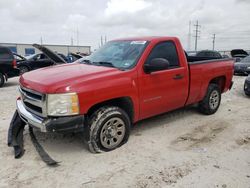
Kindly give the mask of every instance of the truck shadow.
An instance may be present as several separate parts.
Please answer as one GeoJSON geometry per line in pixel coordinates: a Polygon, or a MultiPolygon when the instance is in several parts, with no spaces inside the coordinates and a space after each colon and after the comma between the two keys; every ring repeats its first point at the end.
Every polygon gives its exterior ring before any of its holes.
{"type": "MultiPolygon", "coordinates": [[[[90,153],[87,148],[87,144],[84,140],[83,133],[69,133],[65,134],[55,133],[43,133],[35,130],[35,134],[37,138],[40,143],[48,152],[49,153],[53,153],[56,155],[64,154],[67,155],[67,152],[71,157],[73,153],[90,154],[90,153]]],[[[138,136],[138,133],[141,134],[157,127],[163,126],[167,126],[171,125],[171,122],[174,122],[181,118],[184,118],[194,113],[199,114],[194,106],[191,106],[180,109],[167,113],[162,114],[154,117],[143,120],[137,123],[132,127],[131,132],[131,136],[138,136]]]]}
{"type": "Polygon", "coordinates": [[[157,127],[168,125],[170,125],[172,121],[173,122],[177,121],[180,118],[184,118],[189,116],[193,114],[202,115],[200,114],[195,106],[190,106],[183,108],[179,109],[169,112],[158,115],[151,118],[146,119],[138,122],[132,127],[132,132],[131,130],[132,135],[135,131],[135,135],[137,131],[146,131],[154,128],[157,127]]]}

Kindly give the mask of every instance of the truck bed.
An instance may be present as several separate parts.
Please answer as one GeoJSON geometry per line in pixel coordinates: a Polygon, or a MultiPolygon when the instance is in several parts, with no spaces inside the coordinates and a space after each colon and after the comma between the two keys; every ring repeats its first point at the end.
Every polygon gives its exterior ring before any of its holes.
{"type": "Polygon", "coordinates": [[[189,73],[190,77],[189,78],[190,82],[189,87],[189,96],[187,100],[186,105],[192,104],[203,99],[206,93],[209,83],[210,83],[216,80],[214,79],[219,79],[220,81],[221,92],[226,92],[230,88],[233,75],[233,64],[234,60],[232,59],[217,59],[213,60],[208,60],[196,61],[188,62],[189,69],[189,73]]]}

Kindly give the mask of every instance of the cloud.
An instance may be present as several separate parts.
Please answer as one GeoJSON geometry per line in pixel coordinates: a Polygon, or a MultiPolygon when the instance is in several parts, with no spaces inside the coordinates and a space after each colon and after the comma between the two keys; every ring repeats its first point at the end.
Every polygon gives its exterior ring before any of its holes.
{"type": "MultiPolygon", "coordinates": [[[[72,37],[76,45],[76,40],[77,28],[79,32],[79,43],[82,45],[90,45],[94,48],[98,47],[100,41],[101,35],[107,35],[108,39],[111,39],[130,36],[157,35],[167,35],[176,36],[180,38],[185,48],[187,44],[189,25],[189,21],[193,21],[191,31],[194,30],[193,24],[198,19],[201,26],[201,31],[198,48],[203,49],[210,49],[212,46],[212,34],[216,33],[216,49],[249,48],[250,39],[249,10],[249,1],[243,0],[212,0],[208,1],[202,0],[193,1],[189,0],[179,0],[177,4],[175,0],[93,0],[89,1],[85,0],[74,0],[70,1],[64,0],[7,0],[0,0],[0,21],[1,25],[0,30],[0,42],[21,42],[28,43],[39,42],[41,35],[45,43],[70,44],[72,37]]],[[[194,43],[193,36],[192,38],[192,44],[194,43]]]]}

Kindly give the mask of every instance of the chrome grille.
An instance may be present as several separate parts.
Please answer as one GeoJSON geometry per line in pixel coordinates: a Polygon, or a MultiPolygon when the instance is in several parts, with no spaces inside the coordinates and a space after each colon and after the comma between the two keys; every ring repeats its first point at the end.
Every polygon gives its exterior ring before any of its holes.
{"type": "Polygon", "coordinates": [[[19,90],[21,94],[21,98],[24,105],[26,109],[27,110],[32,113],[41,117],[45,117],[47,116],[46,109],[46,95],[26,88],[20,86],[19,89],[19,90]]]}

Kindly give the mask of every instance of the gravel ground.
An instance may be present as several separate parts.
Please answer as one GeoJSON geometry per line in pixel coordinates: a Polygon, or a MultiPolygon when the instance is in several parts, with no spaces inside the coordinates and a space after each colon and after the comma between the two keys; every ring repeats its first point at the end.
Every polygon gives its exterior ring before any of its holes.
{"type": "Polygon", "coordinates": [[[250,186],[250,99],[244,95],[243,89],[244,77],[234,77],[234,85],[231,91],[222,96],[222,103],[217,113],[211,116],[200,115],[194,108],[188,108],[165,114],[139,122],[132,130],[128,143],[112,152],[97,154],[91,154],[83,143],[81,135],[69,134],[65,135],[36,133],[39,141],[53,158],[61,162],[59,167],[54,168],[46,166],[39,157],[32,144],[27,129],[24,134],[25,155],[20,159],[13,159],[13,148],[8,148],[6,144],[8,127],[15,108],[15,100],[18,95],[17,89],[18,83],[18,78],[11,79],[4,88],[0,88],[0,187],[100,187],[198,187],[246,188],[250,186]]]}

